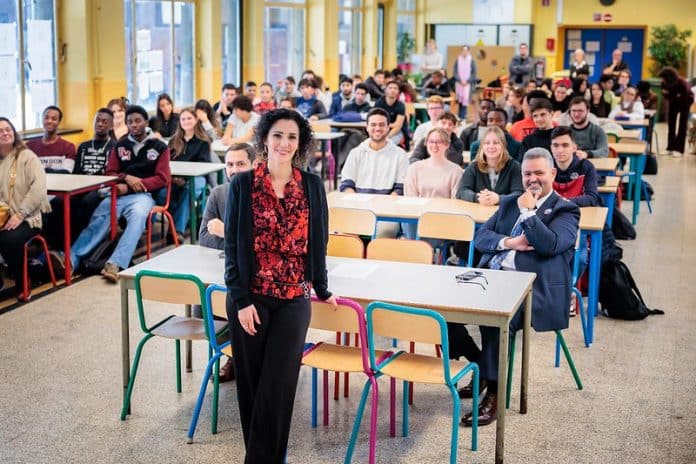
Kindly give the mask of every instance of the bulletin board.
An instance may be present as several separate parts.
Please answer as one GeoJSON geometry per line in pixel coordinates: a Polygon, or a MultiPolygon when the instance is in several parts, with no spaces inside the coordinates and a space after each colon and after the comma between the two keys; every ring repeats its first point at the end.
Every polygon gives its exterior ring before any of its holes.
{"type": "MultiPolygon", "coordinates": [[[[480,79],[481,85],[485,87],[488,82],[492,81],[501,76],[509,74],[509,64],[516,51],[514,46],[485,46],[481,47],[473,46],[470,51],[476,63],[477,71],[477,78],[480,79]]],[[[448,75],[452,73],[454,64],[460,52],[463,45],[457,46],[449,46],[447,49],[447,65],[448,75]]]]}

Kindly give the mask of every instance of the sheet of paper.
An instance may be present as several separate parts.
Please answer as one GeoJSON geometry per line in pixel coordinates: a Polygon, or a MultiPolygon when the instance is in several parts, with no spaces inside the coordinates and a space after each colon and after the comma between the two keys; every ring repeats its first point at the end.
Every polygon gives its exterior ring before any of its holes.
{"type": "Polygon", "coordinates": [[[0,108],[2,108],[2,115],[10,119],[15,118],[17,114],[18,98],[18,93],[15,87],[6,87],[0,86],[0,108]]]}
{"type": "Polygon", "coordinates": [[[27,20],[27,39],[28,59],[31,64],[30,78],[35,81],[40,80],[55,79],[54,66],[55,61],[53,48],[50,44],[54,43],[53,36],[53,22],[50,20],[27,20]]]}
{"type": "Polygon", "coordinates": [[[13,23],[0,23],[0,55],[15,55],[17,52],[17,23],[11,22],[13,23]]]}
{"type": "Polygon", "coordinates": [[[160,70],[156,72],[149,73],[149,86],[150,92],[155,93],[161,92],[164,88],[163,81],[163,74],[160,70]]]}
{"type": "Polygon", "coordinates": [[[138,92],[139,100],[147,100],[150,94],[149,83],[150,79],[148,73],[138,73],[138,92]]]}
{"type": "Polygon", "coordinates": [[[346,195],[342,197],[342,200],[347,201],[355,202],[358,203],[362,203],[367,202],[373,199],[372,196],[364,195],[346,195]]]}
{"type": "Polygon", "coordinates": [[[359,279],[363,280],[368,278],[377,268],[377,266],[373,264],[366,265],[362,263],[358,264],[348,263],[343,263],[338,265],[329,271],[329,278],[340,278],[359,279]]]}
{"type": "Polygon", "coordinates": [[[143,52],[137,52],[137,73],[150,72],[150,52],[145,51],[143,52]]]}
{"type": "Polygon", "coordinates": [[[17,57],[10,55],[0,56],[0,87],[8,87],[15,89],[18,82],[17,68],[18,62],[17,57]]]}
{"type": "Polygon", "coordinates": [[[136,32],[136,47],[137,51],[149,51],[151,47],[151,35],[150,30],[146,29],[141,29],[136,32]]]}
{"type": "Polygon", "coordinates": [[[588,65],[592,66],[595,65],[596,61],[596,54],[594,53],[587,53],[585,57],[585,61],[586,61],[588,65]]]}
{"type": "Polygon", "coordinates": [[[582,48],[582,41],[578,39],[579,40],[568,40],[568,49],[569,51],[573,51],[579,48],[582,48]]]}
{"type": "Polygon", "coordinates": [[[598,52],[600,49],[600,42],[598,41],[587,41],[585,45],[585,52],[598,52]]]}
{"type": "Polygon", "coordinates": [[[580,40],[581,38],[581,30],[568,30],[567,33],[567,38],[569,41],[572,40],[580,40]]]}
{"type": "Polygon", "coordinates": [[[623,52],[624,53],[631,53],[632,51],[632,42],[624,41],[620,42],[619,41],[617,48],[623,52]]]}
{"type": "Polygon", "coordinates": [[[32,112],[42,112],[46,106],[55,104],[55,99],[54,82],[35,82],[30,85],[31,104],[32,112]]]}
{"type": "Polygon", "coordinates": [[[153,50],[149,52],[149,71],[162,71],[163,67],[163,50],[153,50]]]}
{"type": "Polygon", "coordinates": [[[398,199],[395,203],[401,205],[416,205],[421,206],[426,204],[431,200],[427,198],[409,197],[403,197],[398,199]]]}

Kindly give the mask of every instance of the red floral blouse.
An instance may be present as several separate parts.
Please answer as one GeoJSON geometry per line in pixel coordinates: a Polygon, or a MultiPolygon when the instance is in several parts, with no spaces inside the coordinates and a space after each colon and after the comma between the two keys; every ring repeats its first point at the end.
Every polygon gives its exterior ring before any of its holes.
{"type": "Polygon", "coordinates": [[[261,163],[255,170],[251,195],[253,223],[253,240],[256,274],[251,284],[252,293],[283,299],[290,299],[303,295],[308,295],[310,283],[305,281],[306,258],[308,253],[309,208],[303,188],[301,173],[297,168],[293,168],[291,180],[285,185],[284,198],[278,198],[273,188],[269,171],[265,163],[261,163]]]}

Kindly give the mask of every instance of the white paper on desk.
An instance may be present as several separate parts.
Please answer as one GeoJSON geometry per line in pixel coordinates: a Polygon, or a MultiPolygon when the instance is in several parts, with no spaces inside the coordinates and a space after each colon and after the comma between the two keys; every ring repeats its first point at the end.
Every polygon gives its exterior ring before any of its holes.
{"type": "Polygon", "coordinates": [[[372,198],[371,196],[355,195],[349,195],[342,196],[342,200],[346,201],[357,202],[367,202],[373,199],[372,198]]]}
{"type": "Polygon", "coordinates": [[[367,278],[377,269],[377,265],[371,265],[346,263],[342,263],[333,268],[329,273],[329,276],[333,278],[342,278],[359,279],[363,280],[367,278]]]}
{"type": "Polygon", "coordinates": [[[430,200],[429,198],[409,197],[402,197],[395,202],[396,204],[405,205],[416,205],[421,206],[427,204],[430,200]]]}
{"type": "Polygon", "coordinates": [[[10,23],[0,23],[0,55],[15,55],[17,52],[17,32],[16,34],[17,23],[14,22],[10,23]]]}
{"type": "Polygon", "coordinates": [[[45,107],[55,103],[54,82],[34,82],[30,84],[31,104],[32,112],[39,113],[43,111],[45,107]]]}

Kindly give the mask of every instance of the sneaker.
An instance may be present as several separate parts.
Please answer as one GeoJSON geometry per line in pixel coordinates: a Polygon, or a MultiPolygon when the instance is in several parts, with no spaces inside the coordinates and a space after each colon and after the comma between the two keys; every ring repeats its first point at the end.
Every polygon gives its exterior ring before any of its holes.
{"type": "Polygon", "coordinates": [[[57,279],[65,274],[65,256],[63,252],[51,250],[48,257],[53,268],[54,273],[57,279]]]}
{"type": "Polygon", "coordinates": [[[672,157],[675,158],[682,158],[683,156],[682,152],[674,151],[672,153],[672,157]]]}
{"type": "Polygon", "coordinates": [[[112,283],[117,283],[119,279],[118,274],[120,272],[120,268],[114,263],[107,262],[101,272],[101,275],[107,280],[112,283]]]}
{"type": "Polygon", "coordinates": [[[575,317],[577,314],[577,310],[576,305],[577,307],[576,298],[574,295],[571,298],[569,313],[570,318],[571,317],[575,317]]]}

